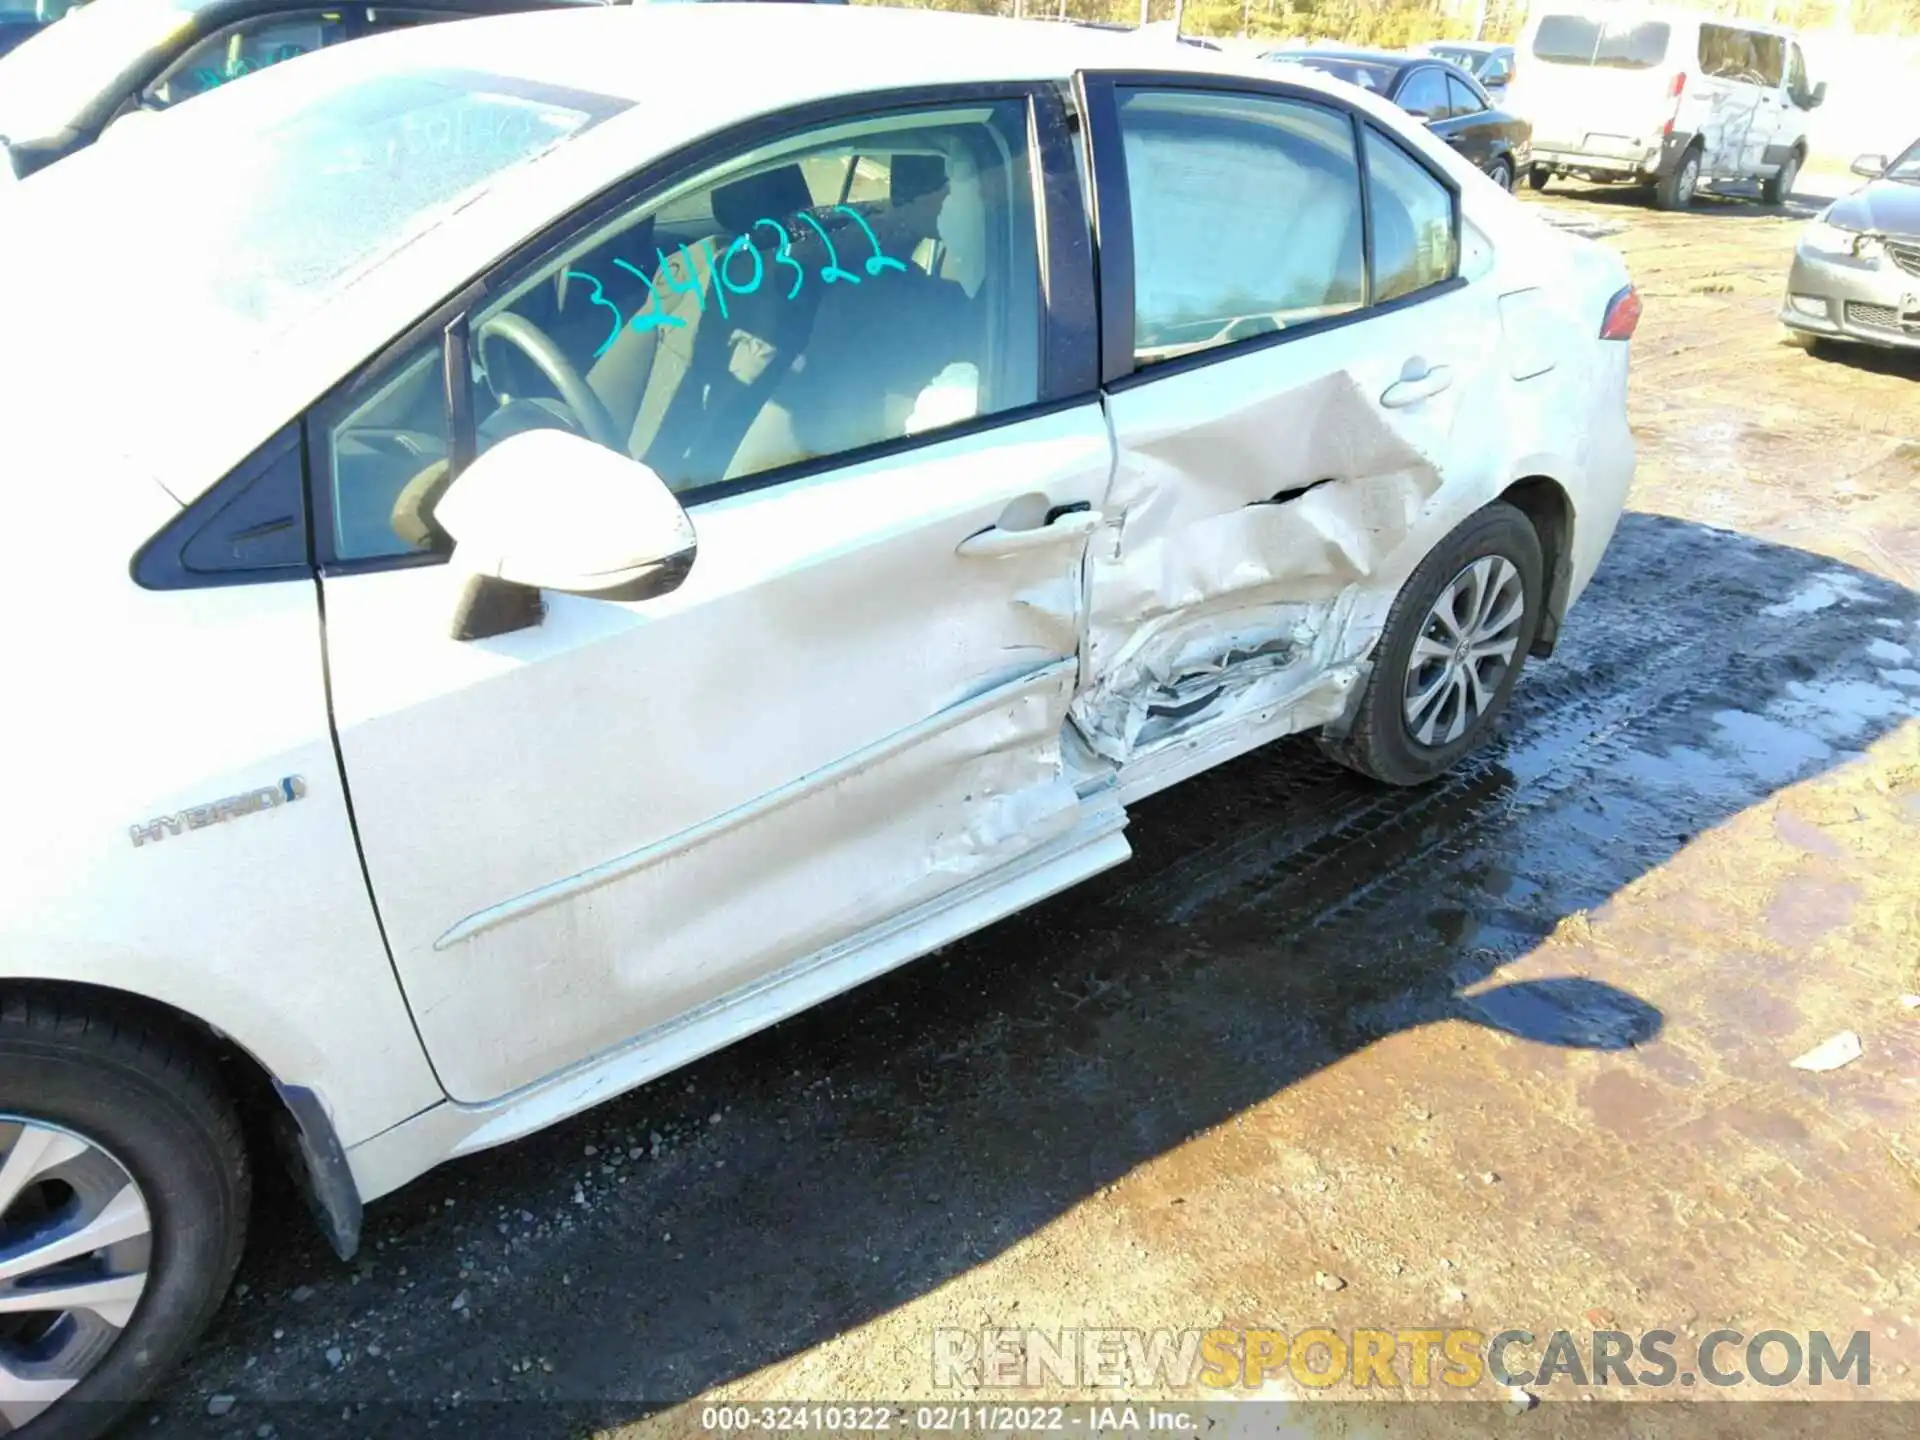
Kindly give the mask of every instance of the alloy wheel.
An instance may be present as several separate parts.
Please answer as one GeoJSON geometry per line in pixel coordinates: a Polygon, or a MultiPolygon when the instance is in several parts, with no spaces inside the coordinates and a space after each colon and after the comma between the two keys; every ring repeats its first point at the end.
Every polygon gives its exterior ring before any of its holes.
{"type": "Polygon", "coordinates": [[[143,1193],[124,1166],[103,1147],[71,1131],[39,1120],[0,1115],[0,1435],[20,1428],[67,1394],[104,1358],[134,1314],[146,1286],[152,1255],[152,1219],[143,1193]]]}
{"type": "Polygon", "coordinates": [[[1485,555],[1469,563],[1444,587],[1429,610],[1409,658],[1403,692],[1403,713],[1408,735],[1421,745],[1437,748],[1454,743],[1487,712],[1515,660],[1526,612],[1525,588],[1519,570],[1502,555],[1485,555]]]}
{"type": "Polygon", "coordinates": [[[1676,201],[1683,208],[1690,203],[1697,188],[1699,169],[1698,160],[1690,155],[1684,162],[1675,189],[1676,201]]]}

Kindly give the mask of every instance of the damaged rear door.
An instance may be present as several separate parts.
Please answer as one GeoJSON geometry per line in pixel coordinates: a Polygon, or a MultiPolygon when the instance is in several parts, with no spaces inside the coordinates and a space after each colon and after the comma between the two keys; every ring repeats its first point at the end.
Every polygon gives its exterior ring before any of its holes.
{"type": "Polygon", "coordinates": [[[1451,181],[1380,127],[1309,91],[1237,77],[1082,76],[1091,131],[1102,269],[1102,365],[1118,468],[1091,554],[1088,672],[1073,713],[1091,747],[1118,767],[1129,800],[1270,738],[1342,715],[1394,593],[1431,538],[1472,508],[1492,477],[1498,450],[1472,443],[1475,427],[1498,424],[1487,301],[1459,278],[1459,196],[1451,181]]]}

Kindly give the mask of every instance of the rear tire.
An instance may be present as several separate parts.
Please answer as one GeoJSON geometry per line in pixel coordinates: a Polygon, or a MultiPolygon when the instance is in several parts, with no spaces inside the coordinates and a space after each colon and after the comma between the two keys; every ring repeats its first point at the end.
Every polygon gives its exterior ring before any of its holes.
{"type": "Polygon", "coordinates": [[[1524,512],[1498,500],[1471,515],[1434,548],[1406,582],[1389,611],[1367,685],[1350,732],[1342,740],[1321,739],[1322,749],[1337,762],[1386,784],[1410,787],[1442,774],[1486,737],[1509,699],[1540,625],[1544,596],[1544,563],[1538,535],[1524,512]],[[1515,599],[1521,607],[1508,623],[1500,624],[1515,599]]]}
{"type": "Polygon", "coordinates": [[[1551,172],[1542,166],[1534,166],[1529,169],[1527,176],[1527,182],[1531,189],[1537,192],[1546,190],[1552,178],[1551,172]]]}
{"type": "Polygon", "coordinates": [[[1659,178],[1654,185],[1654,202],[1659,209],[1671,211],[1682,210],[1691,207],[1698,183],[1700,171],[1700,152],[1690,148],[1671,172],[1659,178]]]}
{"type": "Polygon", "coordinates": [[[0,1314],[0,1376],[0,1427],[13,1424],[22,1440],[96,1440],[175,1367],[217,1311],[241,1256],[250,1196],[250,1173],[238,1118],[215,1072],[182,1038],[130,1012],[90,1008],[35,992],[0,1000],[0,1217],[16,1254],[90,1224],[107,1243],[0,1283],[0,1293],[91,1283],[96,1289],[70,1306],[0,1314]]]}

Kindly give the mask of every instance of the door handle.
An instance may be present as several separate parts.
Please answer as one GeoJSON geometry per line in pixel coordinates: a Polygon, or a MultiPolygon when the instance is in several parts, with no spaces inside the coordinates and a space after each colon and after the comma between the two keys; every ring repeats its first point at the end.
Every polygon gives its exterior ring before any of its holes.
{"type": "Polygon", "coordinates": [[[1448,388],[1452,379],[1450,368],[1444,365],[1427,366],[1423,360],[1409,360],[1403,370],[1401,378],[1383,392],[1380,398],[1381,405],[1391,408],[1405,407],[1436,395],[1448,388]]]}
{"type": "Polygon", "coordinates": [[[956,555],[967,558],[990,558],[1024,553],[1084,538],[1101,525],[1103,518],[1099,512],[1086,509],[1059,514],[1047,524],[1025,529],[1008,529],[995,525],[964,538],[956,548],[956,555]]]}

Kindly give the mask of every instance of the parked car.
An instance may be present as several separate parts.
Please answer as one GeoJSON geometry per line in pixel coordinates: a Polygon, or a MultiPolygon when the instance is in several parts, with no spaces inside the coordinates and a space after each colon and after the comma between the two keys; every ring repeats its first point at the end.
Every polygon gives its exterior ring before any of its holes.
{"type": "Polygon", "coordinates": [[[162,110],[256,70],[347,40],[429,22],[536,8],[602,4],[605,0],[406,0],[403,6],[372,4],[320,8],[302,0],[93,0],[0,58],[0,158],[22,177],[95,142],[107,128],[131,115],[162,110]]]}
{"type": "Polygon", "coordinates": [[[1883,347],[1920,348],[1920,140],[1889,162],[1883,154],[1862,155],[1851,168],[1870,182],[1834,202],[1804,228],[1797,243],[1780,317],[1796,340],[1807,343],[1829,338],[1883,347]]]}
{"type": "Polygon", "coordinates": [[[1687,208],[1701,183],[1757,182],[1768,204],[1788,199],[1808,152],[1808,115],[1825,100],[1825,82],[1810,86],[1802,50],[1793,31],[1760,22],[1693,11],[1619,4],[1617,0],[1551,0],[1531,13],[1517,44],[1524,58],[1508,97],[1534,123],[1533,187],[1544,188],[1555,174],[1644,185],[1661,209],[1687,208]]]}
{"type": "Polygon", "coordinates": [[[0,0],[0,56],[8,53],[27,39],[66,14],[71,7],[69,0],[0,0]]]}
{"type": "Polygon", "coordinates": [[[1531,128],[1527,121],[1497,105],[1478,81],[1460,67],[1447,61],[1390,52],[1320,47],[1266,51],[1264,60],[1305,66],[1374,92],[1422,120],[1433,133],[1509,191],[1530,166],[1531,128]]]}
{"type": "Polygon", "coordinates": [[[8,516],[0,556],[14,693],[0,782],[0,1204],[7,1239],[0,1407],[59,1436],[86,1435],[175,1362],[219,1303],[241,1249],[251,1168],[234,1112],[242,1095],[275,1119],[333,1246],[352,1255],[364,1205],[451,1157],[500,1144],[612,1097],[1127,859],[1128,808],[1165,786],[1294,731],[1381,782],[1421,783],[1488,738],[1529,657],[1545,657],[1609,543],[1634,467],[1625,396],[1637,299],[1616,253],[1546,225],[1392,105],[1307,72],[1171,45],[1143,72],[1138,41],[1075,27],[869,7],[665,6],[477,21],[335,47],[88,150],[16,186],[0,240],[8,516]],[[166,216],[133,237],[101,215],[166,216]]]}
{"type": "Polygon", "coordinates": [[[1515,49],[1511,44],[1471,41],[1433,41],[1417,47],[1415,52],[1455,64],[1473,75],[1496,104],[1503,105],[1515,65],[1515,49]]]}

